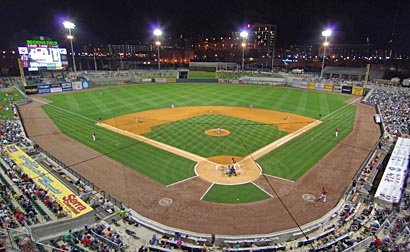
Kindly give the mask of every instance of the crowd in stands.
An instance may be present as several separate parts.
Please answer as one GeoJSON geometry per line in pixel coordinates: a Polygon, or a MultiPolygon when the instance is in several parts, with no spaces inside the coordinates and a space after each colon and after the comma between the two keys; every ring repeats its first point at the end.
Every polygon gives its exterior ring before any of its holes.
{"type": "Polygon", "coordinates": [[[21,78],[19,77],[0,77],[0,88],[7,88],[12,86],[21,84],[21,78]]]}
{"type": "Polygon", "coordinates": [[[120,231],[115,229],[107,223],[102,221],[103,222],[97,223],[93,227],[85,226],[82,230],[74,231],[70,229],[63,236],[56,239],[52,239],[50,242],[52,248],[56,249],[59,251],[82,252],[90,251],[105,252],[124,251],[125,247],[122,240],[123,240],[124,234],[120,231]]]}
{"type": "Polygon", "coordinates": [[[387,132],[394,136],[401,136],[410,134],[410,90],[397,88],[393,89],[387,89],[377,88],[372,90],[372,93],[367,97],[366,102],[374,105],[378,105],[380,109],[380,113],[387,132]]]}

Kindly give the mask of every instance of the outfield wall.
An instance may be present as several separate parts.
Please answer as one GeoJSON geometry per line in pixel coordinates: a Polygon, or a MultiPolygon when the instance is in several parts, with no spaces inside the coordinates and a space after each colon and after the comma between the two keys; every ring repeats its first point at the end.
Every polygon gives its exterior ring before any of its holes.
{"type": "MultiPolygon", "coordinates": [[[[330,83],[318,81],[309,81],[304,79],[292,78],[287,79],[285,78],[254,77],[253,77],[244,76],[238,80],[226,79],[218,79],[218,83],[223,84],[233,84],[252,85],[275,86],[288,86],[296,88],[314,90],[318,91],[348,94],[356,95],[360,96],[364,94],[364,87],[360,86],[359,87],[360,83],[346,83],[342,84],[336,83],[330,83]]],[[[197,82],[197,80],[194,81],[197,82]]]]}
{"type": "Polygon", "coordinates": [[[32,94],[41,94],[58,93],[70,91],[80,90],[87,89],[91,88],[91,81],[84,80],[82,81],[78,81],[61,83],[49,84],[41,84],[30,86],[24,86],[24,92],[29,95],[32,94]]]}

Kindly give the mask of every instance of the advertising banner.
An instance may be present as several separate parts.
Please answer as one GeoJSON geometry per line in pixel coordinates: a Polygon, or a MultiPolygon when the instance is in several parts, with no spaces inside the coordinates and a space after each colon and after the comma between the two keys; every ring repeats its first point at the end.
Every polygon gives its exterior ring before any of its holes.
{"type": "Polygon", "coordinates": [[[4,146],[4,150],[7,154],[29,177],[38,185],[43,189],[47,191],[63,208],[69,215],[73,218],[80,216],[94,210],[75,194],[61,183],[59,180],[54,177],[45,169],[41,165],[35,161],[18,147],[17,145],[12,144],[10,145],[4,146]]]}
{"type": "Polygon", "coordinates": [[[324,84],[322,83],[316,83],[316,88],[314,89],[322,91],[324,90],[324,84]]]}
{"type": "Polygon", "coordinates": [[[50,87],[50,85],[48,84],[41,84],[43,85],[39,85],[37,86],[38,90],[38,94],[44,94],[49,93],[51,92],[50,87]]]}
{"type": "Polygon", "coordinates": [[[307,84],[307,88],[310,89],[315,89],[316,85],[316,83],[314,82],[308,82],[307,84]]]}
{"type": "Polygon", "coordinates": [[[62,92],[62,89],[61,84],[57,83],[59,84],[50,84],[50,89],[51,93],[58,93],[62,92]]]}
{"type": "Polygon", "coordinates": [[[83,89],[87,89],[91,88],[91,81],[87,81],[83,80],[82,83],[82,87],[83,89]]]}
{"type": "Polygon", "coordinates": [[[348,86],[344,85],[342,87],[342,93],[348,94],[352,94],[352,86],[348,86]]]}
{"type": "Polygon", "coordinates": [[[353,95],[359,95],[359,96],[363,95],[363,87],[359,87],[355,86],[357,87],[353,87],[352,92],[353,95]]]}
{"type": "Polygon", "coordinates": [[[63,92],[66,91],[71,91],[73,90],[72,85],[71,83],[62,83],[61,86],[62,86],[62,90],[63,92]]]}
{"type": "Polygon", "coordinates": [[[375,197],[390,203],[398,203],[400,200],[407,174],[408,164],[409,166],[410,144],[410,139],[404,138],[398,138],[381,180],[376,192],[375,197]]]}
{"type": "Polygon", "coordinates": [[[324,89],[323,90],[327,92],[332,92],[333,90],[333,84],[324,84],[324,89]]]}
{"type": "Polygon", "coordinates": [[[36,86],[26,86],[25,88],[24,86],[24,91],[27,95],[34,94],[38,94],[38,87],[36,86]]]}
{"type": "Polygon", "coordinates": [[[80,90],[84,89],[82,87],[82,82],[78,81],[74,81],[76,82],[72,82],[72,86],[73,90],[80,90]]]}
{"type": "Polygon", "coordinates": [[[301,83],[301,80],[299,79],[293,79],[292,84],[293,87],[299,88],[301,83]]]}
{"type": "Polygon", "coordinates": [[[166,83],[166,78],[155,78],[155,82],[158,83],[166,83]]]}
{"type": "Polygon", "coordinates": [[[339,84],[334,84],[333,87],[333,92],[337,93],[341,93],[342,91],[342,86],[339,84]]]}
{"type": "Polygon", "coordinates": [[[302,81],[300,84],[300,88],[302,88],[306,89],[308,87],[308,83],[306,81],[302,81]]]}
{"type": "Polygon", "coordinates": [[[229,83],[229,80],[227,79],[218,79],[218,83],[221,84],[225,84],[229,83]]]}

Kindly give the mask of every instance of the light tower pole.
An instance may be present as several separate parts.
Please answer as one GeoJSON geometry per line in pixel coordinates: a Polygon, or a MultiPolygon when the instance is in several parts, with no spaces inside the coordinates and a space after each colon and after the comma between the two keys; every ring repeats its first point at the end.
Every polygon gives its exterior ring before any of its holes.
{"type": "Polygon", "coordinates": [[[323,78],[323,73],[325,61],[326,53],[326,48],[329,44],[328,40],[327,40],[330,35],[331,37],[332,31],[330,29],[326,29],[328,30],[322,31],[322,36],[325,37],[325,40],[323,44],[323,54],[322,65],[321,69],[320,78],[323,78]]]}
{"type": "Polygon", "coordinates": [[[71,29],[73,29],[75,28],[75,24],[69,21],[67,21],[63,22],[63,24],[66,29],[68,29],[69,35],[68,33],[67,37],[70,41],[71,47],[72,58],[73,64],[73,68],[75,75],[76,73],[76,71],[75,54],[73,47],[73,41],[74,37],[72,36],[71,29]]]}
{"type": "Polygon", "coordinates": [[[158,69],[159,71],[161,67],[160,64],[160,43],[161,45],[160,38],[161,34],[162,36],[162,31],[159,29],[155,29],[153,33],[157,38],[157,40],[155,44],[157,45],[158,51],[157,50],[158,58],[158,69]]]}
{"type": "Polygon", "coordinates": [[[241,45],[242,45],[242,66],[241,70],[244,71],[245,56],[245,52],[246,42],[248,36],[248,32],[247,31],[243,31],[240,33],[240,37],[241,36],[243,41],[241,45]]]}

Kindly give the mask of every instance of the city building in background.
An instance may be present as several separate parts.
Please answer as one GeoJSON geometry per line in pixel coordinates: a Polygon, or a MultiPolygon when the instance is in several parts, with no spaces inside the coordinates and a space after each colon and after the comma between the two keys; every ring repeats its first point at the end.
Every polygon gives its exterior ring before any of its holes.
{"type": "MultiPolygon", "coordinates": [[[[372,43],[358,44],[345,44],[329,43],[327,50],[323,50],[323,46],[319,40],[314,44],[293,44],[277,46],[277,26],[273,24],[247,24],[244,28],[249,34],[244,42],[240,34],[241,30],[233,31],[220,35],[198,35],[189,37],[164,32],[161,37],[161,52],[160,63],[163,69],[173,69],[187,67],[190,62],[235,62],[240,70],[242,62],[245,70],[264,71],[289,71],[296,68],[303,69],[307,72],[319,72],[322,59],[325,57],[326,66],[351,67],[365,67],[369,62],[373,66],[383,67],[399,76],[408,76],[409,56],[394,51],[390,48],[376,48],[372,43]],[[246,42],[245,48],[241,45],[246,42]]],[[[146,37],[148,38],[123,41],[115,43],[77,45],[75,53],[76,66],[78,70],[118,70],[141,69],[156,69],[158,64],[158,51],[155,37],[146,37]]],[[[20,74],[17,59],[21,57],[18,47],[24,46],[28,49],[33,46],[27,46],[27,39],[31,41],[54,41],[51,37],[37,36],[21,40],[14,50],[0,50],[0,74],[3,76],[20,74]]],[[[71,70],[72,62],[71,53],[66,50],[58,50],[63,53],[63,61],[56,66],[54,70],[71,70]]],[[[23,58],[22,64],[26,63],[23,58]]]]}

